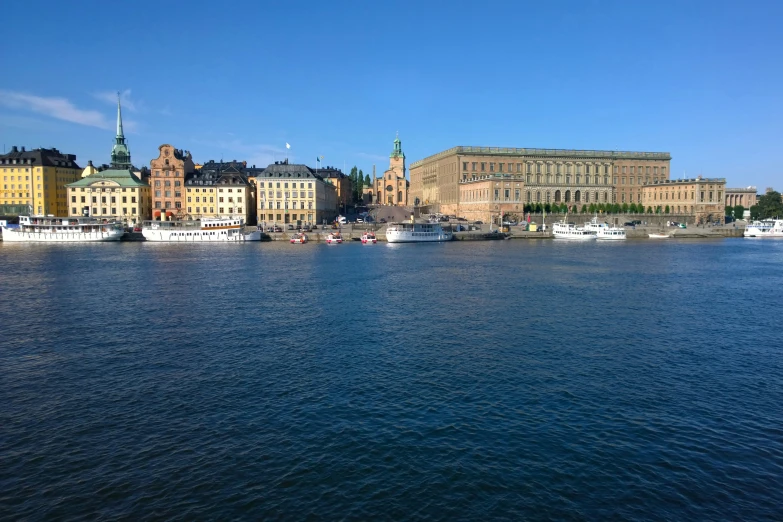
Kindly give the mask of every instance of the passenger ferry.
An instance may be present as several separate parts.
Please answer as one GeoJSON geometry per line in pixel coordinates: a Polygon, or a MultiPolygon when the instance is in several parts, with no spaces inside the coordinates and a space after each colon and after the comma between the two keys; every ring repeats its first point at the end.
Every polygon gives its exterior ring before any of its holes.
{"type": "Polygon", "coordinates": [[[3,241],[10,242],[82,242],[105,241],[118,241],[126,233],[121,223],[112,220],[93,218],[41,216],[19,216],[19,227],[3,226],[3,241]]]}
{"type": "Polygon", "coordinates": [[[238,241],[260,241],[261,237],[260,231],[244,232],[244,218],[209,218],[198,220],[174,221],[143,221],[142,234],[147,241],[164,242],[215,242],[238,241]]]}
{"type": "Polygon", "coordinates": [[[361,240],[362,244],[375,244],[377,243],[377,239],[374,232],[368,231],[369,232],[365,232],[361,237],[361,240]]]}
{"type": "Polygon", "coordinates": [[[564,220],[560,222],[554,223],[552,228],[553,232],[553,236],[555,239],[576,240],[593,240],[597,239],[597,235],[595,231],[585,229],[581,227],[577,227],[572,223],[568,223],[564,220]]]}
{"type": "Polygon", "coordinates": [[[386,230],[387,243],[418,242],[441,242],[453,240],[453,235],[451,231],[446,231],[437,223],[391,223],[386,230]]]}
{"type": "Polygon", "coordinates": [[[296,233],[291,237],[290,242],[292,244],[305,244],[308,240],[307,236],[303,233],[296,233]]]}
{"type": "Polygon", "coordinates": [[[326,238],[326,243],[329,244],[340,244],[344,241],[343,240],[339,232],[337,233],[329,233],[326,238]]]}
{"type": "Polygon", "coordinates": [[[743,235],[750,238],[783,238],[783,219],[767,219],[760,221],[754,221],[747,225],[743,235]]]}
{"type": "Polygon", "coordinates": [[[592,231],[596,233],[596,240],[626,240],[626,232],[624,228],[614,226],[610,227],[607,223],[599,223],[597,217],[595,217],[589,222],[585,223],[584,229],[588,231],[592,231]]]}

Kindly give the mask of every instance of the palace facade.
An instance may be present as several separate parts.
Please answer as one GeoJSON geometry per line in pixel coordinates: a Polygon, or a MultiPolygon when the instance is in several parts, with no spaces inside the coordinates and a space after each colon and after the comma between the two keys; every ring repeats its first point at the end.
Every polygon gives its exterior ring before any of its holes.
{"type": "Polygon", "coordinates": [[[411,164],[410,198],[415,205],[429,206],[432,211],[463,216],[470,219],[489,220],[494,214],[521,212],[524,204],[565,203],[579,205],[594,203],[641,203],[643,184],[668,179],[671,157],[667,152],[633,152],[551,149],[537,149],[459,146],[442,152],[411,164]]]}
{"type": "Polygon", "coordinates": [[[742,205],[746,210],[757,204],[757,187],[753,186],[751,186],[744,188],[725,188],[725,206],[733,206],[742,205]]]}
{"type": "Polygon", "coordinates": [[[661,180],[647,184],[643,188],[642,202],[646,208],[651,208],[663,213],[686,214],[694,216],[696,223],[718,222],[723,223],[725,211],[724,198],[726,187],[726,178],[704,178],[700,176],[692,179],[661,180]]]}

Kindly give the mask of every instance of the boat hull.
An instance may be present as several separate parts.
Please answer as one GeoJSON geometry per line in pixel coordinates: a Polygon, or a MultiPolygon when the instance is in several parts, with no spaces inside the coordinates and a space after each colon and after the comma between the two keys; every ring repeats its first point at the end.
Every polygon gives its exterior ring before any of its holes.
{"type": "Polygon", "coordinates": [[[554,239],[572,241],[589,241],[596,240],[597,236],[593,234],[582,234],[578,235],[574,234],[575,235],[562,234],[554,233],[553,235],[554,239]]]}
{"type": "Polygon", "coordinates": [[[191,243],[204,242],[236,242],[257,241],[261,241],[261,233],[257,231],[246,233],[239,231],[233,233],[219,234],[211,235],[209,230],[196,230],[188,232],[180,231],[172,231],[156,229],[145,229],[142,230],[142,234],[146,241],[157,242],[191,243]]]}
{"type": "Polygon", "coordinates": [[[453,237],[452,234],[444,232],[434,236],[426,236],[422,237],[414,236],[414,233],[402,232],[387,232],[386,237],[388,243],[408,243],[431,242],[442,242],[451,241],[453,237]]]}
{"type": "Polygon", "coordinates": [[[52,243],[67,243],[96,242],[119,241],[125,233],[123,230],[111,230],[107,232],[33,232],[21,231],[10,229],[4,229],[2,237],[4,242],[29,242],[52,243]]]}

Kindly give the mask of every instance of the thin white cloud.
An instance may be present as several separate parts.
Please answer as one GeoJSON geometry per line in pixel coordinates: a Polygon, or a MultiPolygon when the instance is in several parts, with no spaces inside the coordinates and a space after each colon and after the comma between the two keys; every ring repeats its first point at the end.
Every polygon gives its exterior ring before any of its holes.
{"type": "MultiPolygon", "coordinates": [[[[136,101],[131,98],[132,93],[131,89],[126,89],[120,92],[120,99],[123,109],[126,109],[132,112],[137,112],[143,107],[143,103],[136,101]]],[[[97,99],[116,106],[117,100],[117,92],[105,91],[92,93],[92,96],[97,99]]]]}
{"type": "MultiPolygon", "coordinates": [[[[233,160],[242,161],[246,161],[248,166],[255,165],[258,167],[265,167],[275,161],[285,159],[286,153],[284,148],[266,144],[252,144],[237,140],[226,141],[222,140],[212,141],[194,140],[195,143],[202,144],[210,147],[206,153],[207,157],[203,158],[202,162],[212,159],[218,162],[221,158],[225,161],[233,160]]],[[[289,153],[289,159],[293,158],[289,153]]]]}
{"type": "Polygon", "coordinates": [[[50,117],[83,125],[107,129],[112,127],[106,119],[104,115],[97,111],[79,109],[67,99],[59,97],[43,97],[19,92],[0,90],[0,104],[13,109],[25,110],[46,115],[50,117]]]}

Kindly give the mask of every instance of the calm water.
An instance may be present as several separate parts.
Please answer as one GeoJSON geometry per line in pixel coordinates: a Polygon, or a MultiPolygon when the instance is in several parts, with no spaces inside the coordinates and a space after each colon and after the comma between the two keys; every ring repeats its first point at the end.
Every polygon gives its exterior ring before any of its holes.
{"type": "Polygon", "coordinates": [[[783,519],[783,314],[783,243],[735,239],[718,241],[629,241],[623,244],[565,244],[549,241],[516,241],[430,245],[169,245],[137,243],[86,245],[0,245],[0,519],[229,519],[233,518],[466,519],[783,519]]]}

